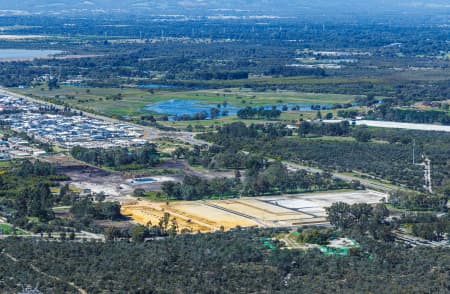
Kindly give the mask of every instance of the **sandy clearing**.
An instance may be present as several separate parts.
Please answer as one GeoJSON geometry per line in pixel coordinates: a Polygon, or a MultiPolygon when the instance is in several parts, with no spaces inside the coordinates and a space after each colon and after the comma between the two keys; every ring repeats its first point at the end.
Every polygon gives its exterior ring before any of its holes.
{"type": "Polygon", "coordinates": [[[183,213],[185,216],[192,217],[192,219],[197,219],[206,220],[213,223],[218,229],[222,226],[226,229],[233,228],[237,226],[242,226],[246,227],[251,226],[256,226],[257,223],[243,217],[212,207],[203,204],[199,202],[190,203],[186,202],[180,202],[175,204],[171,204],[171,208],[175,207],[177,211],[183,213]]]}
{"type": "Polygon", "coordinates": [[[271,212],[267,210],[262,210],[250,205],[244,201],[240,202],[228,202],[228,203],[217,201],[213,204],[215,204],[221,207],[251,216],[260,219],[264,221],[279,221],[294,220],[298,220],[308,218],[312,217],[298,212],[286,209],[284,213],[277,213],[271,212]]]}
{"type": "Polygon", "coordinates": [[[137,222],[145,225],[150,220],[154,225],[158,223],[160,218],[167,212],[177,219],[180,229],[187,228],[194,232],[198,231],[207,232],[219,230],[222,225],[226,231],[238,226],[245,227],[255,226],[266,227],[284,227],[326,223],[326,215],[325,208],[330,206],[335,202],[342,201],[350,204],[357,203],[367,203],[371,204],[378,203],[381,198],[386,197],[383,193],[368,190],[368,191],[331,192],[294,195],[286,195],[266,197],[219,200],[197,201],[180,201],[168,203],[164,202],[154,202],[146,200],[139,200],[123,204],[122,212],[130,216],[137,222]]]}

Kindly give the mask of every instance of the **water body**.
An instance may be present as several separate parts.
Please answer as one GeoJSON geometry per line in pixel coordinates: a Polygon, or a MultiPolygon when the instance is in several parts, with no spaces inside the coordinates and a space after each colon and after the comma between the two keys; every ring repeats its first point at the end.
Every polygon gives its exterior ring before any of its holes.
{"type": "Polygon", "coordinates": [[[146,89],[177,89],[181,87],[175,85],[157,84],[146,84],[144,85],[138,85],[139,88],[146,89]]]}
{"type": "Polygon", "coordinates": [[[136,182],[141,183],[155,182],[156,181],[152,178],[137,178],[133,180],[136,182]]]}
{"type": "MultiPolygon", "coordinates": [[[[229,104],[225,106],[223,105],[219,108],[217,104],[208,103],[208,104],[198,100],[182,99],[171,99],[173,100],[162,101],[145,106],[145,110],[161,114],[168,114],[172,120],[177,116],[186,115],[193,115],[204,111],[209,117],[211,108],[218,108],[221,112],[225,112],[229,115],[235,115],[241,109],[246,107],[242,107],[229,104]]],[[[315,109],[313,105],[304,103],[286,103],[274,105],[277,109],[282,110],[283,106],[287,106],[289,111],[293,108],[298,108],[295,110],[309,111],[315,109]]],[[[314,105],[317,107],[324,109],[329,109],[331,105],[314,105]]],[[[272,109],[273,105],[265,105],[264,109],[272,109]]],[[[248,105],[252,107],[259,107],[257,106],[248,105]]]]}
{"type": "Polygon", "coordinates": [[[151,183],[156,181],[155,179],[151,178],[136,178],[128,181],[133,184],[138,184],[151,183]]]}
{"type": "Polygon", "coordinates": [[[21,60],[39,58],[48,57],[54,55],[63,53],[61,52],[63,51],[53,50],[39,50],[17,49],[0,49],[0,60],[6,60],[8,61],[21,60]]]}

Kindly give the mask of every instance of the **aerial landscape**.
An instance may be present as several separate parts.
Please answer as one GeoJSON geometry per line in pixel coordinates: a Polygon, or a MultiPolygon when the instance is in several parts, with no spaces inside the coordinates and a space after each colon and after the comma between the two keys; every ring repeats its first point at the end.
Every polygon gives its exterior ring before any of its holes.
{"type": "Polygon", "coordinates": [[[94,0],[88,1],[10,0],[0,1],[0,293],[450,293],[450,2],[446,0],[420,1],[292,0],[200,0],[186,1],[164,0],[94,0]]]}

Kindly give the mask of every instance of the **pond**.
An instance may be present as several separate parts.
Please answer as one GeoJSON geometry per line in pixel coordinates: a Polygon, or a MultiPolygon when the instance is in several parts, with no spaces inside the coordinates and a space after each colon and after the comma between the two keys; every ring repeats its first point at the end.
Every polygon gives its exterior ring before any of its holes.
{"type": "Polygon", "coordinates": [[[137,87],[144,89],[177,89],[181,87],[175,85],[159,84],[141,84],[137,87]]]}
{"type": "MultiPolygon", "coordinates": [[[[156,103],[151,104],[146,106],[145,109],[156,113],[165,114],[172,116],[193,115],[202,112],[206,112],[209,118],[211,108],[218,108],[218,104],[206,104],[201,102],[197,100],[181,99],[170,99],[172,100],[163,101],[156,103]]],[[[229,116],[237,113],[240,108],[235,106],[227,105],[225,106],[221,105],[220,112],[227,111],[229,116]]]]}
{"type": "Polygon", "coordinates": [[[62,51],[54,50],[39,50],[17,49],[0,49],[0,60],[6,60],[10,61],[19,60],[32,59],[37,58],[48,57],[54,55],[63,53],[62,51]]]}
{"type": "Polygon", "coordinates": [[[130,180],[130,183],[134,184],[134,183],[138,184],[149,183],[155,182],[156,180],[152,178],[137,178],[130,180]]]}
{"type": "MultiPolygon", "coordinates": [[[[210,118],[210,110],[217,107],[220,111],[218,115],[219,117],[225,115],[234,115],[245,106],[237,106],[229,104],[218,106],[218,104],[206,103],[202,101],[186,99],[172,99],[147,105],[144,109],[148,111],[151,111],[156,113],[169,115],[172,120],[177,116],[188,115],[194,115],[202,112],[206,113],[208,118],[210,118]]],[[[284,106],[287,106],[288,110],[308,111],[316,109],[329,109],[331,105],[313,105],[305,103],[284,103],[280,104],[274,105],[277,109],[282,110],[284,106]]],[[[272,105],[265,105],[264,109],[272,109],[272,105]]],[[[251,107],[259,107],[253,105],[251,107]]]]}

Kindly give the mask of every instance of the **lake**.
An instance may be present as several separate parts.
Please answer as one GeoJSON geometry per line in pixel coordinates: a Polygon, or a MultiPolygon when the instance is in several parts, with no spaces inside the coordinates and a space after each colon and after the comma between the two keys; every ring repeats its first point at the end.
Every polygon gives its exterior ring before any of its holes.
{"type": "MultiPolygon", "coordinates": [[[[144,109],[150,111],[161,114],[165,114],[170,115],[172,119],[177,116],[186,115],[193,115],[201,112],[205,112],[209,116],[211,108],[218,108],[218,104],[207,103],[198,100],[182,99],[172,99],[147,105],[144,109]]],[[[313,105],[304,103],[285,103],[283,104],[274,105],[277,109],[282,110],[283,106],[287,106],[290,111],[295,107],[302,111],[311,111],[314,107],[313,105]]],[[[222,112],[226,111],[228,115],[235,115],[238,111],[244,107],[237,106],[229,104],[225,106],[221,105],[222,106],[218,109],[222,112]]],[[[331,105],[316,105],[323,109],[329,109],[331,105]]],[[[270,105],[267,105],[263,107],[266,109],[270,109],[274,106],[270,105]]],[[[250,105],[248,106],[255,107],[259,106],[250,105]]]]}
{"type": "Polygon", "coordinates": [[[48,57],[52,55],[61,54],[62,52],[63,51],[53,50],[39,50],[17,49],[0,49],[0,60],[5,60],[10,61],[21,60],[39,58],[48,57]]]}
{"type": "Polygon", "coordinates": [[[137,86],[143,89],[178,89],[179,87],[175,85],[157,84],[141,84],[137,86]]]}

